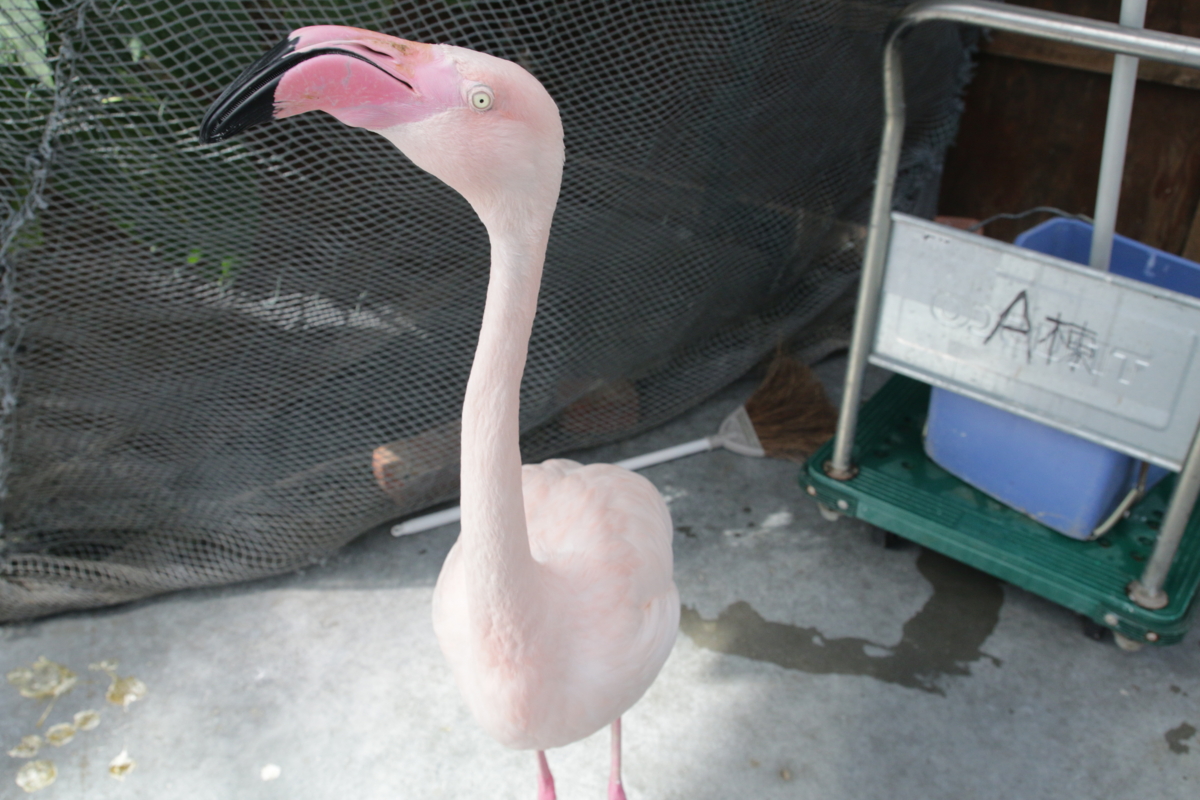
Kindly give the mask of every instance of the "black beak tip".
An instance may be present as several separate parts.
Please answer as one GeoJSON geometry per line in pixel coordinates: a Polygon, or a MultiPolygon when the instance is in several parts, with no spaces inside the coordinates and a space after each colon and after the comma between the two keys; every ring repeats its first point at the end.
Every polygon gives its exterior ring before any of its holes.
{"type": "Polygon", "coordinates": [[[255,126],[272,120],[274,113],[274,90],[283,74],[292,64],[288,57],[295,49],[297,39],[290,38],[281,41],[240,74],[207,110],[199,126],[198,137],[202,144],[221,142],[255,126]]]}
{"type": "Polygon", "coordinates": [[[264,87],[253,97],[244,100],[233,108],[219,102],[210,107],[200,124],[198,134],[201,144],[210,144],[224,141],[260,124],[271,121],[273,117],[273,92],[276,81],[264,87]]]}
{"type": "Polygon", "coordinates": [[[222,141],[228,138],[228,134],[220,128],[217,122],[217,115],[213,113],[211,106],[209,110],[205,115],[200,124],[198,134],[199,141],[203,144],[210,144],[222,141]]]}
{"type": "Polygon", "coordinates": [[[212,104],[206,112],[200,123],[198,133],[199,141],[203,144],[211,144],[225,140],[230,135],[219,123],[220,114],[217,113],[217,104],[212,104]]]}

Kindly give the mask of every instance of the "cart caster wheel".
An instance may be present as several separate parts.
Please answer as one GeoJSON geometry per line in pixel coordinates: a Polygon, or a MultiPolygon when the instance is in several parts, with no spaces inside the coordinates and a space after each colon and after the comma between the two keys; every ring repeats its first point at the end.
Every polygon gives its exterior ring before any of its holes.
{"type": "Polygon", "coordinates": [[[1144,647],[1143,643],[1130,639],[1119,633],[1114,631],[1113,634],[1115,643],[1122,651],[1131,653],[1139,651],[1144,647]]]}
{"type": "Polygon", "coordinates": [[[1080,615],[1080,621],[1083,634],[1088,638],[1094,641],[1101,642],[1106,641],[1112,632],[1110,628],[1096,622],[1089,617],[1080,615]]]}
{"type": "Polygon", "coordinates": [[[884,549],[891,550],[899,550],[904,549],[912,543],[908,540],[894,533],[875,526],[871,526],[871,542],[880,544],[884,549]]]}
{"type": "Polygon", "coordinates": [[[821,515],[826,521],[835,522],[841,517],[841,514],[823,503],[819,502],[816,504],[821,515]]]}

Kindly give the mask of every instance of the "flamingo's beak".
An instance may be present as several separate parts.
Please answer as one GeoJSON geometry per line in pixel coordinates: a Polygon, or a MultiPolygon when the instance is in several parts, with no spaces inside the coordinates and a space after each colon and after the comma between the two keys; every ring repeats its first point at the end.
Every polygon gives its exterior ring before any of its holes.
{"type": "Polygon", "coordinates": [[[360,29],[338,26],[316,26],[296,30],[247,69],[217,98],[200,123],[199,138],[202,143],[220,142],[264,122],[314,110],[325,110],[346,124],[378,131],[421,119],[460,103],[458,74],[453,62],[435,46],[409,41],[360,29]]]}

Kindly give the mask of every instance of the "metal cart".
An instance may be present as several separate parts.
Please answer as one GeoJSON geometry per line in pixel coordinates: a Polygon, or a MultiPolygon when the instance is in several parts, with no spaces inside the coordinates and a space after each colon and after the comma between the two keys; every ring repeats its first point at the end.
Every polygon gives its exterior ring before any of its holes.
{"type": "Polygon", "coordinates": [[[834,439],[811,457],[801,475],[801,484],[828,512],[857,517],[1050,599],[1115,632],[1123,645],[1176,643],[1187,631],[1200,577],[1200,515],[1192,515],[1200,483],[1200,300],[1106,273],[1138,57],[1200,68],[1200,40],[1120,25],[986,2],[932,0],[907,7],[889,32],[883,64],[886,117],[838,430],[834,439]],[[914,25],[937,20],[971,24],[1117,53],[1090,268],[891,211],[905,121],[900,43],[914,25]],[[927,458],[921,444],[930,384],[955,391],[1179,473],[1163,481],[1102,539],[1082,542],[1055,533],[948,474],[927,458]],[[1059,317],[1084,314],[1095,339],[1088,352],[1092,368],[1069,371],[985,341],[989,327],[1000,326],[1015,301],[1059,317]],[[899,373],[860,409],[863,373],[869,362],[899,373]]]}

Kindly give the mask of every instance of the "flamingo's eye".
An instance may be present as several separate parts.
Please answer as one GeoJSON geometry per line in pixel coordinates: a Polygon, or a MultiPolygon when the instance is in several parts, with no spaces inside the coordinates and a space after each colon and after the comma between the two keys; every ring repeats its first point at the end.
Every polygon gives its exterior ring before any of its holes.
{"type": "Polygon", "coordinates": [[[494,97],[490,88],[480,85],[471,90],[468,100],[471,106],[478,111],[486,111],[493,105],[494,97]]]}

